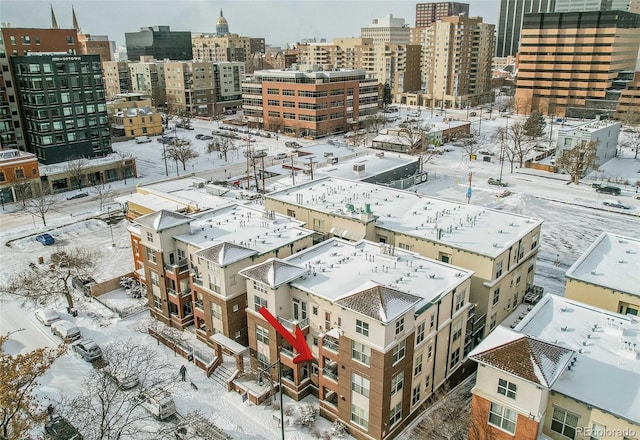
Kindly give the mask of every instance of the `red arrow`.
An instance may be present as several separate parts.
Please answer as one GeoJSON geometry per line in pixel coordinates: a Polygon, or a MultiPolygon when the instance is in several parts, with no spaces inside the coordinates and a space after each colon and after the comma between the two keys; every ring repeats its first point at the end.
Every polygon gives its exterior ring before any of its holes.
{"type": "Polygon", "coordinates": [[[258,311],[272,326],[283,338],[285,338],[298,353],[298,354],[293,360],[295,364],[302,362],[309,361],[313,359],[312,355],[304,335],[299,327],[296,327],[295,336],[290,333],[263,305],[258,311]]]}

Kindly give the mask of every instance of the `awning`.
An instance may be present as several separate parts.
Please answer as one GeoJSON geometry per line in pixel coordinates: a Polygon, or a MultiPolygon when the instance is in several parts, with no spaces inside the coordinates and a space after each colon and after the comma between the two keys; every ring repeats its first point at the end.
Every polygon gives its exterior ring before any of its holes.
{"type": "Polygon", "coordinates": [[[242,354],[248,350],[248,348],[236,342],[220,333],[216,333],[209,338],[213,342],[217,343],[226,348],[234,354],[238,355],[242,354]]]}
{"type": "Polygon", "coordinates": [[[336,237],[342,238],[346,240],[355,241],[359,241],[365,237],[365,233],[355,232],[335,227],[332,227],[329,232],[336,237]]]}

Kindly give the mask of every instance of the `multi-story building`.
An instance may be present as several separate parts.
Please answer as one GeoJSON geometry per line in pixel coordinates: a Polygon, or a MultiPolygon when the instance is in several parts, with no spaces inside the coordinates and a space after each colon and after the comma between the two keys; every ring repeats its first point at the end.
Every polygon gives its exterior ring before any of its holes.
{"type": "Polygon", "coordinates": [[[516,112],[528,114],[534,109],[546,115],[592,118],[600,115],[611,116],[616,109],[617,101],[624,86],[617,84],[618,77],[625,72],[634,72],[640,43],[640,15],[621,11],[605,11],[601,12],[581,12],[530,14],[525,16],[523,21],[515,106],[516,112]]]}
{"type": "Polygon", "coordinates": [[[502,439],[534,440],[543,439],[636,439],[640,431],[640,407],[637,403],[640,397],[637,386],[631,385],[640,382],[640,324],[636,317],[626,316],[558,296],[548,294],[512,329],[499,326],[468,356],[479,364],[472,400],[469,433],[469,440],[502,439]]]}
{"type": "Polygon", "coordinates": [[[286,135],[292,135],[316,138],[336,133],[347,131],[366,117],[376,113],[378,105],[378,82],[368,78],[365,70],[354,70],[310,71],[292,70],[265,70],[255,72],[242,82],[243,112],[252,126],[282,132],[286,135]]]}
{"type": "Polygon", "coordinates": [[[392,14],[389,14],[381,18],[373,19],[369,26],[363,27],[361,29],[361,38],[371,38],[374,43],[383,43],[406,44],[410,44],[410,31],[409,27],[405,22],[405,18],[394,18],[392,14]]]}
{"type": "Polygon", "coordinates": [[[566,273],[567,281],[565,297],[621,314],[638,316],[640,310],[640,260],[633,256],[640,254],[640,240],[604,231],[578,259],[566,273]]]}
{"type": "Polygon", "coordinates": [[[555,0],[556,3],[554,12],[576,12],[599,11],[612,11],[616,10],[625,11],[629,11],[630,4],[629,0],[555,0]]]}
{"type": "Polygon", "coordinates": [[[21,118],[27,134],[26,143],[27,151],[35,153],[39,161],[45,164],[49,164],[66,161],[75,158],[88,158],[106,156],[112,152],[100,61],[98,55],[68,55],[64,54],[31,54],[24,56],[12,56],[11,60],[21,118]]]}
{"type": "Polygon", "coordinates": [[[475,271],[470,292],[471,302],[476,304],[476,318],[473,331],[478,339],[486,335],[522,302],[525,293],[532,287],[537,253],[539,248],[542,221],[528,217],[496,211],[476,206],[426,197],[415,193],[332,177],[328,177],[301,184],[282,191],[276,191],[265,196],[265,208],[294,217],[304,222],[306,226],[318,232],[354,240],[365,238],[369,240],[416,252],[424,256],[475,271]]]}
{"type": "Polygon", "coordinates": [[[220,114],[230,110],[239,110],[242,106],[242,80],[245,75],[245,63],[241,62],[215,62],[213,64],[215,83],[215,107],[214,114],[220,114]]]}
{"type": "Polygon", "coordinates": [[[219,36],[224,36],[229,34],[229,28],[228,23],[226,19],[223,15],[223,12],[221,8],[220,12],[220,16],[217,21],[216,24],[216,35],[219,36]]]}
{"type": "Polygon", "coordinates": [[[79,54],[94,54],[99,55],[101,63],[102,62],[112,61],[112,43],[106,35],[95,35],[78,33],[78,40],[80,48],[79,54]]]}
{"type": "Polygon", "coordinates": [[[519,52],[520,38],[524,14],[553,12],[555,8],[555,0],[501,0],[500,5],[495,55],[499,57],[514,56],[519,52]]]}
{"type": "Polygon", "coordinates": [[[106,96],[107,99],[111,99],[115,96],[124,93],[129,93],[132,89],[131,80],[131,76],[129,68],[129,63],[125,61],[107,61],[102,63],[102,67],[104,76],[104,84],[106,96]]]}
{"type": "Polygon", "coordinates": [[[621,120],[626,124],[634,124],[640,122],[640,94],[640,71],[630,74],[631,78],[626,83],[620,93],[614,115],[615,118],[621,120]]]}
{"type": "Polygon", "coordinates": [[[145,95],[134,93],[116,94],[113,100],[107,102],[107,109],[109,118],[111,133],[113,137],[132,139],[139,136],[151,136],[158,135],[163,133],[162,115],[153,109],[150,98],[143,96],[145,95]]]}
{"type": "Polygon", "coordinates": [[[169,59],[172,60],[192,60],[191,32],[187,31],[171,31],[169,26],[154,26],[152,27],[141,27],[139,32],[131,32],[125,33],[125,37],[128,57],[131,61],[140,61],[142,56],[149,56],[159,60],[169,59]]]}
{"type": "Polygon", "coordinates": [[[579,126],[559,128],[556,147],[556,157],[558,158],[565,154],[566,151],[578,145],[582,144],[595,143],[596,147],[596,160],[594,165],[600,166],[617,155],[618,151],[618,139],[622,123],[608,120],[601,120],[584,123],[579,126]]]}
{"type": "Polygon", "coordinates": [[[452,16],[457,16],[461,15],[465,16],[469,16],[469,4],[465,3],[451,2],[436,2],[432,3],[420,3],[416,4],[416,15],[415,26],[416,28],[425,27],[445,17],[452,16]]]}
{"type": "MultiPolygon", "coordinates": [[[[142,93],[151,97],[153,106],[157,107],[166,108],[167,104],[166,88],[165,83],[165,70],[164,61],[156,61],[149,57],[142,57],[141,62],[130,62],[128,63],[131,86],[130,92],[142,93]]],[[[122,89],[120,93],[126,93],[122,89]]]]}
{"type": "Polygon", "coordinates": [[[77,31],[73,29],[58,29],[56,24],[52,23],[52,29],[26,28],[0,28],[0,147],[5,148],[14,148],[25,149],[25,125],[20,119],[19,99],[16,87],[16,80],[13,76],[12,57],[25,55],[31,52],[65,52],[71,54],[80,53],[77,31]]]}
{"type": "Polygon", "coordinates": [[[252,72],[252,56],[255,54],[265,54],[265,43],[264,38],[257,38],[225,33],[225,35],[209,34],[194,34],[192,37],[193,59],[198,61],[219,62],[241,62],[245,64],[245,68],[247,72],[252,72]]]}
{"type": "Polygon", "coordinates": [[[247,283],[237,274],[240,270],[273,257],[285,257],[313,245],[314,232],[301,227],[302,222],[281,215],[242,205],[232,205],[188,216],[183,214],[163,210],[136,218],[130,230],[136,275],[146,285],[151,315],[158,320],[179,328],[194,325],[198,338],[211,345],[210,337],[219,332],[241,344],[248,345],[246,308],[247,304],[247,283]]]}
{"type": "Polygon", "coordinates": [[[419,408],[460,366],[470,343],[465,329],[474,312],[469,300],[472,272],[387,245],[363,240],[354,243],[334,238],[286,258],[274,258],[242,270],[239,274],[247,278],[247,319],[250,349],[255,369],[263,370],[280,359],[284,391],[297,400],[311,393],[318,395],[321,415],[333,420],[339,420],[347,426],[351,435],[359,439],[390,439],[404,427],[419,408]],[[264,306],[290,330],[301,329],[313,354],[313,361],[297,364],[293,362],[295,351],[258,312],[264,306]]]}
{"type": "Polygon", "coordinates": [[[434,107],[463,108],[485,102],[490,102],[492,98],[491,79],[492,60],[495,42],[494,25],[481,22],[482,18],[457,17],[445,17],[425,28],[417,29],[414,33],[414,42],[422,45],[422,105],[434,107]]]}
{"type": "Polygon", "coordinates": [[[12,202],[26,199],[31,197],[40,187],[40,176],[37,158],[34,154],[24,152],[14,149],[2,149],[0,152],[0,197],[3,203],[12,202]]]}

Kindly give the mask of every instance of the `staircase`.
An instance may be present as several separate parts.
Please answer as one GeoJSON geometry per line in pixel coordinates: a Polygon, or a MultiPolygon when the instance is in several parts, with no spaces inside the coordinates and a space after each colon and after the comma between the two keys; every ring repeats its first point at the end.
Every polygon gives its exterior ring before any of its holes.
{"type": "Polygon", "coordinates": [[[210,377],[213,380],[221,385],[226,389],[228,381],[235,371],[236,370],[231,370],[227,368],[223,365],[219,365],[213,372],[210,377]]]}

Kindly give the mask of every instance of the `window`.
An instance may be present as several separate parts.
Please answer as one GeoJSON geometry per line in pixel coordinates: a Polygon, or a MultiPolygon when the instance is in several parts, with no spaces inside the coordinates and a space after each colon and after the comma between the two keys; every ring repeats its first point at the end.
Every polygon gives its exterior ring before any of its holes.
{"type": "Polygon", "coordinates": [[[268,88],[267,93],[269,95],[279,95],[279,91],[278,89],[268,88]]]}
{"type": "Polygon", "coordinates": [[[404,358],[406,349],[406,343],[404,340],[394,347],[393,352],[393,362],[394,364],[398,362],[400,360],[404,358]]]}
{"type": "Polygon", "coordinates": [[[359,394],[368,398],[369,397],[370,381],[367,379],[355,373],[352,373],[351,384],[351,390],[359,394]]]}
{"type": "Polygon", "coordinates": [[[360,362],[366,365],[370,365],[370,360],[371,352],[370,347],[352,340],[352,359],[360,362]]]}
{"type": "Polygon", "coordinates": [[[356,320],[356,333],[362,334],[364,336],[368,337],[369,335],[369,324],[360,320],[356,320]]]}
{"type": "Polygon", "coordinates": [[[495,278],[497,278],[501,276],[503,269],[503,261],[501,261],[496,263],[496,267],[495,278]]]}
{"type": "Polygon", "coordinates": [[[512,399],[516,399],[517,385],[515,384],[503,379],[499,379],[498,384],[497,392],[502,395],[512,399]]]}
{"type": "Polygon", "coordinates": [[[416,345],[417,345],[424,341],[425,335],[425,324],[424,322],[420,324],[419,324],[417,328],[416,335],[416,345]]]}
{"type": "Polygon", "coordinates": [[[492,330],[496,327],[497,321],[497,312],[495,312],[491,315],[490,320],[490,330],[492,330]]]}
{"type": "Polygon", "coordinates": [[[427,359],[430,360],[432,356],[433,352],[433,345],[429,345],[427,351],[427,359]]]}
{"type": "Polygon", "coordinates": [[[391,385],[391,395],[393,395],[397,392],[401,390],[402,390],[403,386],[404,378],[404,371],[400,371],[397,375],[392,378],[391,385]]]}
{"type": "Polygon", "coordinates": [[[71,45],[75,43],[74,37],[72,36],[67,36],[67,43],[71,45]]]}
{"type": "Polygon", "coordinates": [[[398,402],[391,410],[390,415],[390,426],[392,426],[399,422],[402,418],[402,402],[398,402]]]}
{"type": "Polygon", "coordinates": [[[404,318],[400,318],[395,324],[395,334],[397,335],[404,331],[404,318]]]}
{"type": "Polygon", "coordinates": [[[433,329],[435,325],[435,314],[432,314],[430,317],[430,329],[433,329]]]}
{"type": "Polygon", "coordinates": [[[268,306],[268,301],[264,298],[261,297],[257,295],[254,295],[254,307],[256,312],[260,310],[262,306],[263,307],[267,308],[268,306]]]}
{"type": "Polygon", "coordinates": [[[592,425],[589,439],[592,440],[602,440],[604,437],[606,429],[605,426],[594,422],[592,425]]]}
{"type": "Polygon", "coordinates": [[[356,424],[364,428],[364,429],[368,429],[368,413],[365,409],[361,408],[356,405],[352,404],[351,407],[351,421],[356,424]]]}
{"type": "Polygon", "coordinates": [[[552,417],[551,426],[551,430],[555,432],[563,435],[566,437],[573,439],[575,438],[577,423],[578,425],[578,415],[569,412],[563,409],[558,407],[554,407],[552,417]]]}
{"type": "Polygon", "coordinates": [[[462,308],[464,304],[464,302],[466,291],[464,290],[455,294],[455,297],[454,312],[456,312],[462,308]]]}
{"type": "Polygon", "coordinates": [[[24,170],[22,169],[16,169],[15,171],[15,175],[17,179],[24,178],[24,170]]]}
{"type": "Polygon", "coordinates": [[[420,385],[419,385],[415,387],[412,392],[412,405],[414,405],[420,401],[420,385]]]}
{"type": "Polygon", "coordinates": [[[153,243],[154,239],[153,241],[153,234],[151,232],[147,231],[146,233],[146,237],[148,242],[153,243]]]}
{"type": "Polygon", "coordinates": [[[459,320],[452,326],[452,338],[453,342],[454,342],[461,337],[462,327],[462,322],[463,321],[459,320]]]}
{"type": "Polygon", "coordinates": [[[30,36],[23,36],[21,38],[23,46],[24,45],[30,45],[30,36]]]}
{"type": "Polygon", "coordinates": [[[239,306],[240,305],[236,304],[234,305],[233,306],[233,312],[238,312],[239,308],[239,306]]]}
{"type": "Polygon", "coordinates": [[[267,293],[267,290],[265,285],[256,281],[253,281],[253,286],[254,290],[255,290],[262,293],[267,293]]]}
{"type": "Polygon", "coordinates": [[[157,256],[154,250],[150,248],[146,247],[147,253],[147,257],[149,262],[156,264],[157,262],[157,256]]]}
{"type": "Polygon", "coordinates": [[[452,368],[457,364],[459,363],[460,353],[460,348],[457,348],[456,350],[452,352],[450,364],[450,368],[452,368]]]}
{"type": "Polygon", "coordinates": [[[489,424],[504,430],[512,434],[516,433],[515,432],[517,416],[516,412],[495,403],[491,403],[490,407],[489,418],[489,424]]]}
{"type": "Polygon", "coordinates": [[[499,299],[500,289],[498,288],[493,292],[493,296],[492,305],[495,306],[499,301],[499,299]]]}
{"type": "Polygon", "coordinates": [[[318,307],[314,305],[313,307],[312,305],[312,314],[315,316],[319,315],[318,314],[318,307]]]}
{"type": "Polygon", "coordinates": [[[221,307],[219,304],[211,303],[211,313],[212,317],[217,319],[222,320],[222,312],[221,307]]]}
{"type": "Polygon", "coordinates": [[[280,101],[278,100],[268,100],[268,105],[273,106],[278,106],[280,105],[280,101]]]}
{"type": "Polygon", "coordinates": [[[160,296],[154,294],[153,297],[154,308],[161,310],[162,308],[162,304],[160,296]]]}
{"type": "Polygon", "coordinates": [[[414,364],[414,376],[416,376],[422,372],[423,359],[423,355],[421,352],[420,354],[416,356],[414,364]]]}
{"type": "Polygon", "coordinates": [[[259,325],[256,325],[256,340],[263,343],[267,345],[269,344],[269,333],[267,329],[259,325]]]}
{"type": "Polygon", "coordinates": [[[4,172],[0,172],[0,182],[4,182],[6,179],[5,180],[5,176],[4,172]]]}
{"type": "Polygon", "coordinates": [[[150,278],[151,284],[154,286],[158,286],[158,288],[160,284],[159,282],[159,278],[158,273],[157,273],[154,271],[150,271],[150,278]]]}

